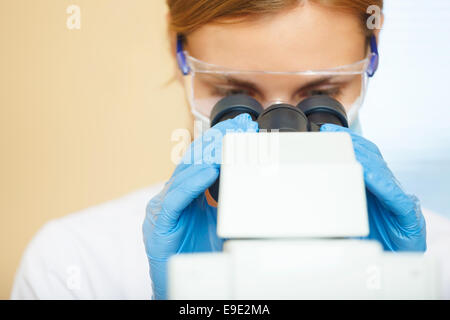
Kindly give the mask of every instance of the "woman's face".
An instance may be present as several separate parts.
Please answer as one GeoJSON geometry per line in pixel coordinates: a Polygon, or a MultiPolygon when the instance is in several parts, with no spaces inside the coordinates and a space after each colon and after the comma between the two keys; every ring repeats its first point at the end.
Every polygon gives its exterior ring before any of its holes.
{"type": "MultiPolygon", "coordinates": [[[[237,23],[211,24],[203,26],[187,36],[186,48],[190,55],[202,61],[235,70],[248,70],[285,72],[328,69],[357,62],[366,57],[366,39],[358,17],[350,13],[345,13],[332,8],[307,2],[294,8],[255,19],[248,19],[237,23]]],[[[211,74],[202,74],[196,75],[194,90],[198,101],[207,101],[205,105],[199,107],[206,116],[212,107],[211,96],[218,97],[234,93],[244,93],[254,96],[265,107],[275,102],[285,102],[295,105],[305,97],[315,94],[327,94],[341,101],[347,110],[360,95],[362,86],[362,75],[352,76],[295,75],[259,74],[244,73],[231,75],[211,74]]]]}

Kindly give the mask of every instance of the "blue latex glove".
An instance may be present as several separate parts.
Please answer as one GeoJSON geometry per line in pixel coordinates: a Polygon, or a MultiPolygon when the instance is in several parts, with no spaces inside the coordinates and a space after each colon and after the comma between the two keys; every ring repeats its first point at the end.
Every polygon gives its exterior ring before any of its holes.
{"type": "Polygon", "coordinates": [[[148,203],[143,228],[143,233],[147,256],[149,261],[153,292],[153,299],[167,299],[167,263],[169,258],[178,253],[209,252],[222,250],[224,239],[217,237],[217,209],[209,205],[204,194],[205,190],[213,184],[219,175],[222,146],[222,138],[228,130],[239,131],[257,131],[257,125],[248,114],[241,114],[235,118],[221,122],[208,130],[204,135],[193,142],[162,191],[148,203]],[[213,146],[216,153],[211,152],[213,146]]]}
{"type": "Polygon", "coordinates": [[[335,125],[330,124],[326,124],[321,127],[321,131],[326,132],[346,132],[350,134],[352,140],[356,158],[361,164],[364,170],[364,177],[366,188],[366,194],[369,219],[370,232],[367,238],[378,240],[383,246],[385,250],[398,251],[426,251],[426,224],[420,207],[419,200],[413,195],[406,194],[388,167],[376,145],[355,133],[349,129],[335,125]]]}

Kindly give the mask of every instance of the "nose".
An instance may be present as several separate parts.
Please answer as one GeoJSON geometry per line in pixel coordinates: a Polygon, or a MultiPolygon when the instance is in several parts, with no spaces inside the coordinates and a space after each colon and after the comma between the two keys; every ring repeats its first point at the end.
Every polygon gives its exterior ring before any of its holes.
{"type": "Polygon", "coordinates": [[[294,106],[298,103],[294,101],[289,100],[291,99],[276,98],[276,99],[267,100],[261,103],[263,109],[267,109],[269,107],[273,105],[280,104],[289,104],[294,106]]]}

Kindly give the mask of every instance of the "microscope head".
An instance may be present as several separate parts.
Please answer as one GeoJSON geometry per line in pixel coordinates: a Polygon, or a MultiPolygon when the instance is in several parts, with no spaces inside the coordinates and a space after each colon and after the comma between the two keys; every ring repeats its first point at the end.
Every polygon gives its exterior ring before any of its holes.
{"type": "Polygon", "coordinates": [[[362,166],[356,161],[350,136],[346,133],[306,132],[265,132],[247,133],[230,133],[224,136],[219,194],[217,229],[219,237],[228,238],[328,238],[368,236],[369,228],[362,166]]]}

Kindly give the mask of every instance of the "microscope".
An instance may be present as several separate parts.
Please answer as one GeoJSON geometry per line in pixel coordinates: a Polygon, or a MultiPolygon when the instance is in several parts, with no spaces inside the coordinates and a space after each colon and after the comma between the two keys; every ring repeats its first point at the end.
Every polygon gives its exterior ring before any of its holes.
{"type": "Polygon", "coordinates": [[[264,110],[259,102],[248,96],[239,94],[225,97],[216,104],[211,115],[211,126],[246,112],[258,123],[259,132],[235,132],[226,134],[223,139],[220,178],[207,190],[218,203],[217,220],[217,235],[225,240],[222,252],[186,254],[179,254],[170,258],[168,268],[168,299],[345,299],[436,299],[440,297],[438,263],[434,258],[418,253],[403,253],[385,252],[378,241],[364,239],[369,233],[369,227],[363,169],[355,157],[350,135],[346,133],[319,132],[321,124],[330,123],[348,127],[345,109],[337,100],[324,95],[308,97],[297,105],[275,104],[264,110]]]}

